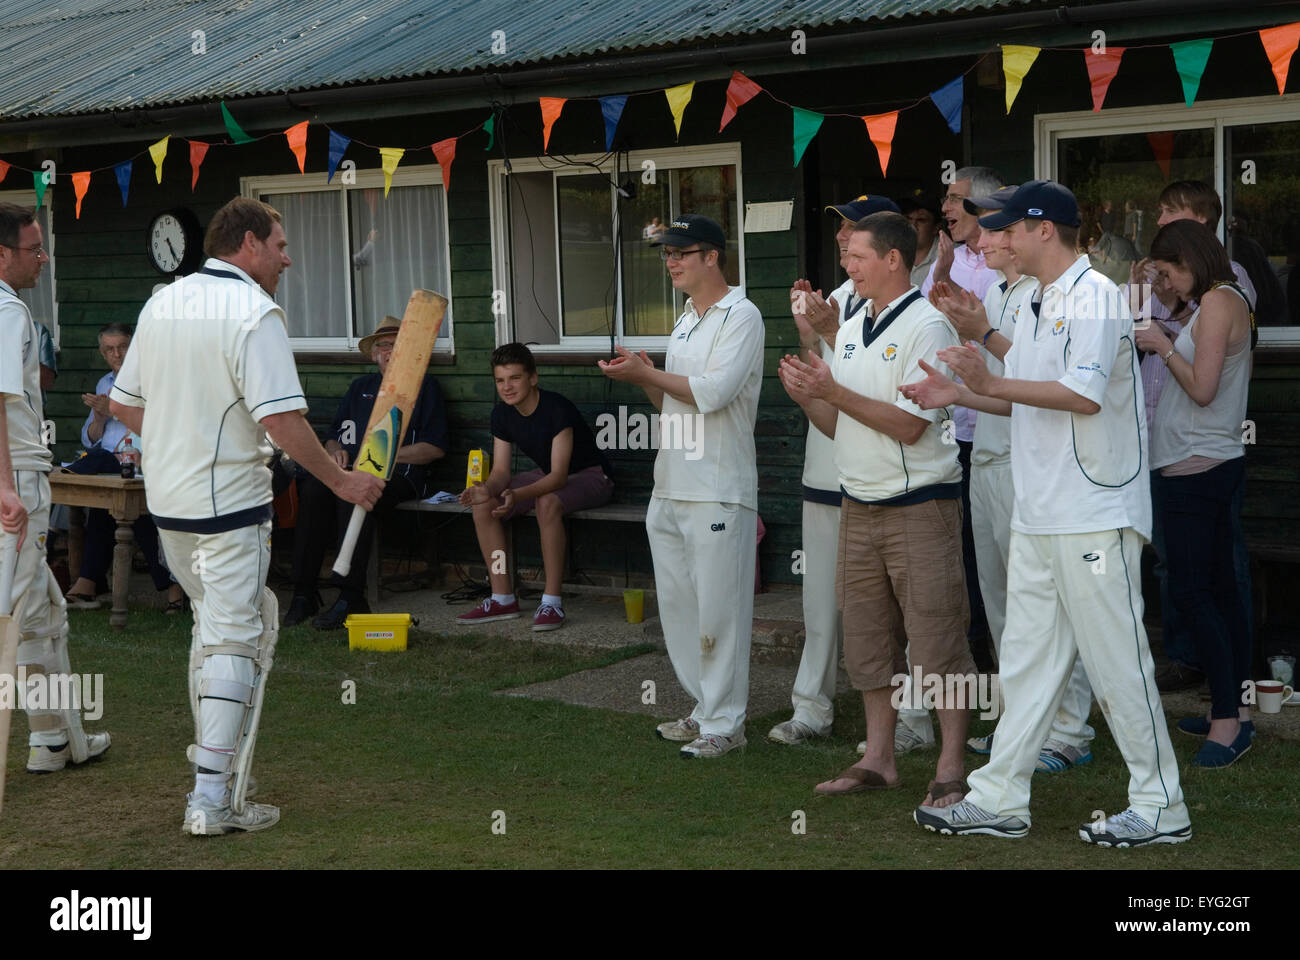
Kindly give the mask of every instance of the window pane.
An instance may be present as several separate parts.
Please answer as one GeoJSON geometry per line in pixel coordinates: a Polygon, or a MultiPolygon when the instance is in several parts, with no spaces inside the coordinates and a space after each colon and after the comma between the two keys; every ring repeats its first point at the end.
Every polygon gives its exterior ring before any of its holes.
{"type": "MultiPolygon", "coordinates": [[[[381,187],[348,190],[355,318],[354,333],[358,338],[372,333],[386,315],[401,319],[412,291],[418,288],[433,290],[450,299],[450,285],[446,267],[446,238],[444,234],[443,188],[436,185],[393,187],[385,199],[381,187]]],[[[450,309],[439,332],[439,341],[446,341],[450,333],[450,309]]]]}
{"type": "Polygon", "coordinates": [[[281,274],[275,299],[285,310],[289,337],[348,337],[348,308],[344,279],[338,268],[344,245],[338,193],[333,191],[263,194],[261,198],[279,211],[288,243],[287,251],[294,264],[281,274]]]}
{"type": "Polygon", "coordinates": [[[509,258],[513,309],[510,314],[516,341],[527,344],[558,344],[560,339],[559,300],[556,273],[557,256],[554,205],[554,179],[551,171],[517,172],[503,178],[510,235],[505,249],[509,258]]]}
{"type": "Polygon", "coordinates": [[[609,336],[613,329],[615,287],[610,180],[602,174],[556,177],[557,210],[560,244],[562,331],[564,336],[609,336]]]}
{"type": "Polygon", "coordinates": [[[1229,159],[1226,166],[1228,235],[1231,254],[1246,270],[1256,290],[1256,318],[1259,325],[1300,325],[1300,281],[1293,269],[1300,256],[1300,176],[1296,174],[1295,161],[1300,154],[1300,121],[1226,127],[1224,136],[1229,159]]]}
{"type": "Polygon", "coordinates": [[[1158,226],[1158,196],[1165,185],[1172,180],[1191,179],[1214,183],[1214,136],[1212,128],[1062,139],[1058,143],[1059,166],[1056,179],[1071,188],[1079,201],[1082,219],[1080,241],[1088,250],[1093,266],[1115,282],[1127,282],[1132,261],[1146,255],[1158,226]]]}

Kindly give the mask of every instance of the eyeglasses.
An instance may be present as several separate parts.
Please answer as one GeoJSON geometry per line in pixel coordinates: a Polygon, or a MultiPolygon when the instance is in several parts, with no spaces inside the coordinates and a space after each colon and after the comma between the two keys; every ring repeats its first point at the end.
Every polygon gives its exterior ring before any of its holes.
{"type": "Polygon", "coordinates": [[[943,199],[943,204],[959,203],[969,198],[967,196],[957,193],[948,193],[943,199]]]}
{"type": "Polygon", "coordinates": [[[660,252],[660,259],[664,261],[680,262],[687,254],[698,253],[704,253],[700,248],[696,248],[688,250],[672,251],[661,247],[660,252]]]}
{"type": "Polygon", "coordinates": [[[11,249],[34,253],[38,256],[44,256],[49,257],[49,253],[42,245],[30,246],[23,246],[4,244],[0,244],[0,246],[5,246],[11,249]]]}

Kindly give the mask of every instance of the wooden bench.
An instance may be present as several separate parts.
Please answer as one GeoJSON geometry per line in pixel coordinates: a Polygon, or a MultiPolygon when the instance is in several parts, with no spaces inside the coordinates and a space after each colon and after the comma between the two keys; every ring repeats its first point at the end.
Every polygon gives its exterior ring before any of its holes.
{"type": "MultiPolygon", "coordinates": [[[[1247,537],[1247,549],[1254,568],[1266,562],[1284,564],[1300,564],[1300,544],[1271,540],[1260,540],[1247,537]]],[[[1252,570],[1252,581],[1258,599],[1259,609],[1258,625],[1268,623],[1268,577],[1257,575],[1256,570],[1252,570]]]]}

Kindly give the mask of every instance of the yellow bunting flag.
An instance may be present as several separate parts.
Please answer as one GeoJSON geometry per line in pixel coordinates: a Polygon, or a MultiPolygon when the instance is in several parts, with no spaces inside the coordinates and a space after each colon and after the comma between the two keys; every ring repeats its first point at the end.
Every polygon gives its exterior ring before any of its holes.
{"type": "Polygon", "coordinates": [[[1022,82],[1038,55],[1041,48],[1021,45],[1003,45],[1002,50],[1006,89],[1006,111],[1008,115],[1021,88],[1022,82]]]}
{"type": "Polygon", "coordinates": [[[549,139],[553,125],[560,115],[566,102],[566,98],[559,98],[541,97],[539,101],[542,115],[544,142],[544,153],[549,149],[549,139]]]}
{"type": "Polygon", "coordinates": [[[404,148],[384,147],[379,149],[385,181],[384,196],[387,197],[392,183],[392,176],[405,152],[404,148]]]}
{"type": "Polygon", "coordinates": [[[305,120],[283,131],[289,147],[296,157],[300,172],[305,174],[305,161],[307,130],[309,121],[305,120]]]}
{"type": "Polygon", "coordinates": [[[693,96],[694,81],[685,84],[663,89],[673,117],[677,136],[679,137],[682,120],[685,108],[693,96]]]}
{"type": "Polygon", "coordinates": [[[170,136],[170,134],[161,140],[149,146],[149,152],[154,162],[157,182],[161,184],[162,179],[163,165],[167,152],[170,136]]]}
{"type": "Polygon", "coordinates": [[[887,170],[899,111],[893,111],[885,114],[866,116],[862,117],[867,129],[869,137],[876,148],[883,176],[887,176],[887,170]]]}
{"type": "Polygon", "coordinates": [[[91,175],[89,171],[77,172],[72,174],[72,179],[76,198],[75,217],[79,219],[82,205],[82,201],[87,192],[91,175]]]}

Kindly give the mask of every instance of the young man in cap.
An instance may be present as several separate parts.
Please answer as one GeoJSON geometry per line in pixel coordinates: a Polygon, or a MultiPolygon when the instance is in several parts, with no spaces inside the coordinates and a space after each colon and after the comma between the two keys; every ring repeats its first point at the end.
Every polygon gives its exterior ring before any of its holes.
{"type": "MultiPolygon", "coordinates": [[[[367,513],[353,555],[351,570],[346,576],[331,575],[331,584],[340,587],[335,603],[311,621],[314,628],[324,630],[341,629],[351,613],[367,613],[366,582],[375,522],[403,501],[423,498],[429,465],[444,456],[449,444],[444,403],[437,380],[426,374],[395,458],[394,470],[375,508],[367,513]]],[[[341,543],[354,507],[305,470],[297,473],[299,508],[295,530],[292,574],[295,590],[283,625],[294,626],[319,610],[317,583],[326,546],[341,543]]],[[[375,331],[358,343],[361,355],[376,362],[379,371],[356,377],[341,400],[324,447],[341,469],[352,469],[396,341],[401,320],[387,315],[375,331]]]]}
{"type": "Polygon", "coordinates": [[[1096,688],[1113,735],[1130,770],[1128,810],[1082,826],[1079,838],[1105,847],[1181,842],[1191,837],[1190,822],[1154,676],[1154,667],[1142,621],[1140,554],[1152,526],[1145,429],[1132,316],[1117,286],[1093,269],[1076,248],[1079,214],[1074,195],[1057,183],[1032,180],[1018,189],[1001,211],[979,219],[985,229],[1011,229],[1010,247],[1021,269],[1039,279],[1039,291],[1006,358],[1004,376],[991,375],[975,343],[939,351],[937,357],[964,380],[961,385],[929,366],[927,380],[903,387],[903,393],[928,409],[963,401],[988,414],[1011,415],[1011,459],[1016,491],[1009,556],[1006,623],[1001,644],[1001,681],[1005,703],[988,764],[970,775],[970,793],[961,803],[945,808],[923,805],[913,813],[916,823],[941,833],[1019,837],[1028,833],[1030,782],[1040,748],[1064,696],[1077,657],[1096,688]]]}
{"type": "MultiPolygon", "coordinates": [[[[777,743],[798,744],[816,736],[828,736],[832,727],[840,635],[839,610],[835,592],[835,569],[841,497],[832,441],[810,421],[806,440],[802,490],[803,615],[805,627],[805,644],[792,692],[793,718],[772,728],[767,737],[777,743]]],[[[862,310],[867,301],[856,293],[851,276],[827,300],[804,279],[797,280],[791,289],[792,311],[800,338],[800,358],[806,362],[814,354],[831,364],[838,330],[862,310]]],[[[838,217],[837,241],[842,269],[848,266],[848,247],[857,220],[880,211],[899,212],[897,205],[889,198],[863,195],[852,201],[824,208],[838,217]]]]}
{"type": "MultiPolygon", "coordinates": [[[[848,246],[848,270],[858,295],[872,302],[838,332],[833,363],[785,357],[779,370],[784,387],[821,431],[832,438],[842,497],[838,545],[837,594],[843,617],[845,663],[853,686],[863,693],[867,738],[864,759],[814,789],[820,794],[831,795],[900,786],[894,749],[897,706],[908,667],[939,678],[942,689],[955,690],[973,681],[975,669],[966,640],[968,613],[960,546],[960,471],[954,446],[944,441],[941,423],[947,411],[925,411],[898,395],[900,385],[921,377],[918,361],[958,342],[949,324],[909,281],[917,234],[900,214],[880,211],[857,222],[848,246]]],[[[936,704],[943,744],[925,803],[956,803],[965,793],[963,747],[968,724],[967,705],[955,696],[936,704]]]]}
{"type": "Polygon", "coordinates": [[[739,287],[729,287],[725,276],[726,238],[720,224],[702,215],[682,214],[674,218],[661,238],[661,252],[674,288],[687,295],[686,308],[671,332],[663,371],[655,368],[645,353],[636,355],[619,346],[616,359],[598,364],[608,377],[642,386],[664,421],[696,417],[695,437],[703,437],[703,457],[662,440],[655,464],[655,484],[647,514],[647,530],[654,562],[658,607],[668,651],[680,683],[697,704],[688,717],[658,725],[660,738],[687,743],[680,752],[684,758],[716,758],[745,745],[744,725],[747,703],[757,529],[757,474],[754,431],[763,369],[764,326],[759,311],[739,287]]]}
{"type": "Polygon", "coordinates": [[[916,196],[900,200],[898,206],[917,232],[918,237],[916,262],[910,274],[913,283],[919,287],[924,284],[939,254],[940,214],[938,205],[933,199],[921,196],[918,190],[916,196]]]}

